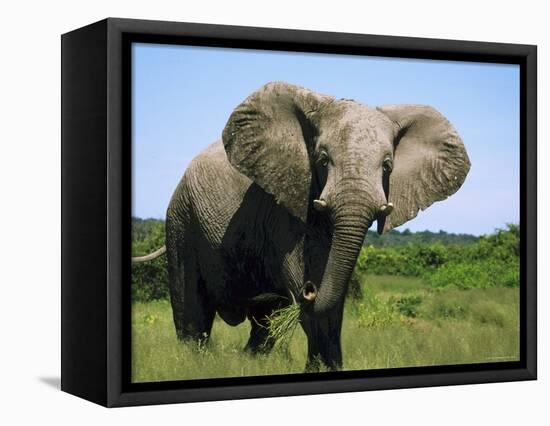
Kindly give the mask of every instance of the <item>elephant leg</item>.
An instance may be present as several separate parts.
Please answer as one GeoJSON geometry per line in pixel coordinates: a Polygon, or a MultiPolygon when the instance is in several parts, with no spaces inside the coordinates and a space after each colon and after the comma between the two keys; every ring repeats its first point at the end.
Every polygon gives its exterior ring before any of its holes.
{"type": "Polygon", "coordinates": [[[267,328],[267,323],[265,316],[259,317],[249,315],[248,318],[250,319],[251,325],[250,335],[244,350],[249,353],[254,354],[266,354],[270,352],[275,344],[274,340],[270,338],[268,329],[267,328]]]}
{"type": "Polygon", "coordinates": [[[254,354],[266,354],[270,352],[275,344],[275,340],[270,337],[268,326],[268,316],[272,314],[274,310],[279,309],[289,302],[284,298],[275,296],[270,300],[255,304],[249,307],[247,316],[251,324],[251,329],[249,339],[245,347],[245,351],[254,354]]]}
{"type": "MultiPolygon", "coordinates": [[[[215,309],[208,299],[204,282],[201,277],[193,254],[187,253],[180,249],[175,252],[168,251],[168,255],[170,291],[174,322],[178,339],[183,340],[193,340],[199,342],[206,342],[210,334],[215,314],[215,309]]],[[[167,240],[167,248],[170,246],[167,240]]]]}
{"type": "Polygon", "coordinates": [[[336,308],[334,312],[323,318],[314,319],[304,314],[301,323],[308,340],[308,354],[305,372],[317,372],[323,366],[332,371],[339,370],[343,367],[341,343],[341,335],[343,307],[336,308]]]}

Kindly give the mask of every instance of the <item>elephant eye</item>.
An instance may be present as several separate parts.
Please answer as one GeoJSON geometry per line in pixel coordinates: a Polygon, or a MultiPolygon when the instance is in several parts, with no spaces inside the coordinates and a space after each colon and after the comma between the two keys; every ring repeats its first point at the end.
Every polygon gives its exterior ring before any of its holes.
{"type": "Polygon", "coordinates": [[[328,165],[329,157],[326,151],[322,150],[319,155],[318,162],[321,166],[325,167],[328,165]]]}
{"type": "Polygon", "coordinates": [[[388,174],[392,172],[393,166],[392,161],[390,158],[386,158],[383,162],[383,165],[382,165],[384,173],[388,174]]]}

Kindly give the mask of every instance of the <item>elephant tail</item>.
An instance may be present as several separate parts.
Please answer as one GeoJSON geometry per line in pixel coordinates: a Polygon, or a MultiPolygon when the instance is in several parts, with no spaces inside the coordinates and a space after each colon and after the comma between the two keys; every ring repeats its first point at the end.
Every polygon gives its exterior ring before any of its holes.
{"type": "Polygon", "coordinates": [[[142,256],[136,257],[132,257],[131,259],[132,263],[140,263],[149,261],[161,256],[165,254],[166,252],[166,246],[164,245],[157,250],[149,254],[142,256]]]}

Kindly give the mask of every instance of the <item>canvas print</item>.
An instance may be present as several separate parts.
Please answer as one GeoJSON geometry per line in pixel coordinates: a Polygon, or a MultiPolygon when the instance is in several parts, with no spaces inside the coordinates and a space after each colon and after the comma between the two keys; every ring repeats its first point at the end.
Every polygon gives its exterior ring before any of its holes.
{"type": "Polygon", "coordinates": [[[132,186],[131,368],[133,383],[412,367],[519,361],[519,66],[514,65],[136,43],[132,44],[132,186]]]}

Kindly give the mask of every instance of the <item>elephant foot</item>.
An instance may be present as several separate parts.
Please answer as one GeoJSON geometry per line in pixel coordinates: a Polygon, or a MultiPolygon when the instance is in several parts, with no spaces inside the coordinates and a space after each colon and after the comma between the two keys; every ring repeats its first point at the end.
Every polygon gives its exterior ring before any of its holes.
{"type": "Polygon", "coordinates": [[[272,344],[269,340],[258,344],[250,344],[250,342],[248,342],[244,348],[244,351],[249,354],[254,356],[259,355],[266,355],[270,353],[273,347],[273,342],[272,344]]]}
{"type": "Polygon", "coordinates": [[[244,351],[252,355],[264,355],[269,353],[273,348],[275,341],[272,339],[266,326],[262,325],[252,322],[252,326],[249,339],[244,349],[244,351]]]}
{"type": "Polygon", "coordinates": [[[204,350],[207,346],[210,340],[210,336],[207,332],[199,333],[189,333],[177,331],[178,342],[179,341],[200,351],[204,350]]]}

